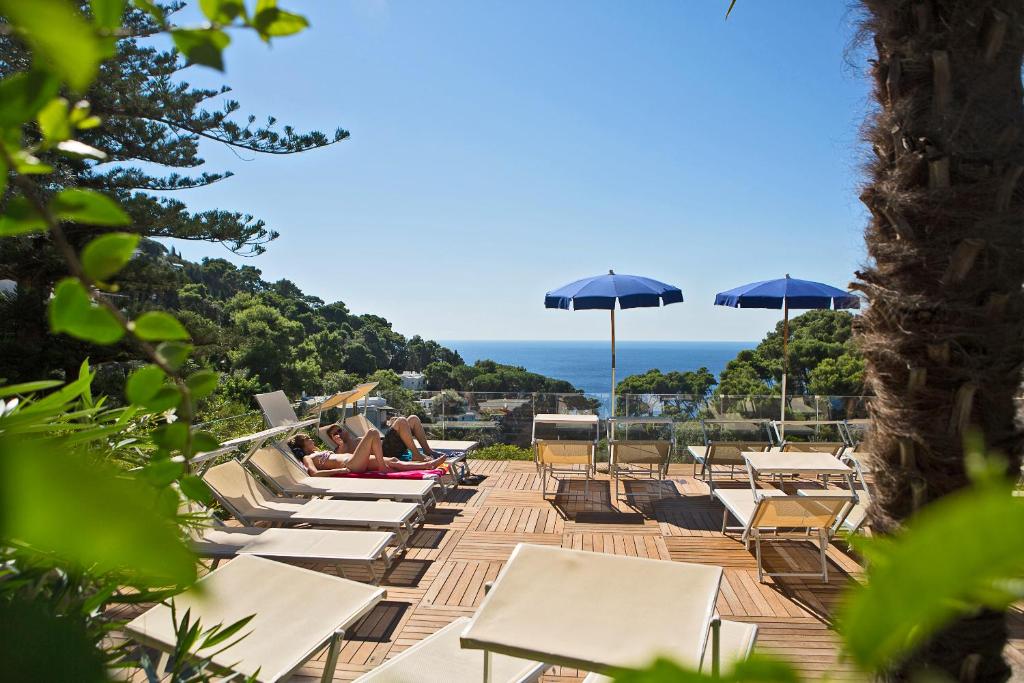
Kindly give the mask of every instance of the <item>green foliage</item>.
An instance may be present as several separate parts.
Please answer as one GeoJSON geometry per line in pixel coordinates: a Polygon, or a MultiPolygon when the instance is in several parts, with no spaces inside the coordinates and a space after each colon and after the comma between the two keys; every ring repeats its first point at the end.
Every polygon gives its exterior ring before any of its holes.
{"type": "Polygon", "coordinates": [[[50,329],[56,333],[65,332],[77,338],[99,344],[110,344],[119,340],[124,334],[124,330],[117,318],[109,309],[95,303],[81,281],[76,278],[65,278],[56,287],[49,307],[50,329]]]}
{"type": "Polygon", "coordinates": [[[95,281],[105,281],[118,273],[125,267],[132,257],[139,241],[139,236],[131,233],[108,233],[89,242],[83,250],[81,255],[83,270],[88,277],[95,281]]]}
{"type": "MultiPolygon", "coordinates": [[[[812,393],[822,395],[859,395],[863,393],[863,361],[852,340],[852,327],[853,315],[847,311],[811,310],[790,320],[789,328],[787,392],[791,394],[812,393]]],[[[772,332],[768,333],[755,349],[742,351],[728,363],[720,376],[715,395],[763,395],[778,394],[782,373],[782,337],[783,325],[780,321],[772,332]]]]}
{"type": "Polygon", "coordinates": [[[665,658],[658,658],[643,670],[625,670],[613,673],[612,679],[618,683],[679,683],[713,681],[720,681],[724,683],[797,683],[802,679],[792,666],[780,660],[756,654],[747,659],[736,663],[731,670],[722,672],[717,678],[705,673],[688,670],[665,658]]]}
{"type": "Polygon", "coordinates": [[[477,449],[472,452],[471,457],[476,460],[508,460],[531,461],[535,458],[531,448],[525,448],[513,445],[501,444],[495,444],[477,449]]]}

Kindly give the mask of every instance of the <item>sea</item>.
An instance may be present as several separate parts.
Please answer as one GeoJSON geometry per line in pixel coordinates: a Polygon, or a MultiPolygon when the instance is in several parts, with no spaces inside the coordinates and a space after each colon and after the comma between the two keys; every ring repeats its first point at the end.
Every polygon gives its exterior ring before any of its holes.
{"type": "MultiPolygon", "coordinates": [[[[567,381],[587,393],[608,393],[610,389],[610,341],[560,341],[438,340],[444,345],[458,351],[467,364],[472,364],[483,359],[524,367],[528,371],[567,381]]],[[[663,371],[693,371],[705,366],[717,377],[728,362],[741,350],[754,348],[757,342],[713,341],[619,341],[616,346],[616,376],[617,382],[632,374],[642,374],[653,368],[663,371]]]]}

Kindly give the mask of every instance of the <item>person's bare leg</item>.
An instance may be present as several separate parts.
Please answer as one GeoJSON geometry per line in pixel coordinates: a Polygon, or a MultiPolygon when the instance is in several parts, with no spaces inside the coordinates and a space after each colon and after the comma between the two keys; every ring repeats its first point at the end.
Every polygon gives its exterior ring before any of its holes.
{"type": "Polygon", "coordinates": [[[390,424],[391,429],[395,431],[414,458],[415,458],[419,452],[408,418],[402,417],[396,417],[390,424]]]}
{"type": "Polygon", "coordinates": [[[386,460],[387,467],[393,471],[407,471],[430,470],[437,469],[445,460],[444,456],[429,461],[409,462],[405,462],[395,459],[390,458],[386,460]]]}
{"type": "Polygon", "coordinates": [[[441,455],[430,448],[425,430],[419,417],[415,415],[411,415],[406,418],[411,432],[422,448],[423,452],[427,457],[427,459],[437,457],[441,455]]]}
{"type": "Polygon", "coordinates": [[[379,436],[368,434],[360,439],[349,459],[347,461],[346,466],[352,473],[364,473],[370,470],[376,470],[379,466],[374,462],[372,462],[374,456],[381,451],[379,436]]]}

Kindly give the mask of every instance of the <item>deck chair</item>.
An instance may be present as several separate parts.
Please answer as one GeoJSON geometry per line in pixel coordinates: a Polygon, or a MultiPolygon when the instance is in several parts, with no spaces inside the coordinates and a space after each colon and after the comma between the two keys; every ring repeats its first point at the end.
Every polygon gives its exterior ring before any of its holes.
{"type": "Polygon", "coordinates": [[[373,478],[331,477],[310,477],[298,465],[292,456],[283,454],[278,448],[266,447],[257,450],[247,462],[276,493],[287,496],[374,500],[391,500],[414,503],[422,508],[424,513],[436,504],[433,480],[406,480],[373,478]]]}
{"type": "Polygon", "coordinates": [[[771,446],[770,442],[764,441],[710,441],[701,459],[699,452],[695,454],[694,472],[696,477],[696,466],[698,462],[702,465],[700,475],[708,483],[710,497],[714,497],[714,477],[713,465],[730,466],[730,478],[734,477],[736,465],[746,468],[746,462],[742,455],[743,452],[754,452],[767,451],[771,446]]]}
{"type": "Polygon", "coordinates": [[[401,550],[405,549],[414,530],[414,525],[422,520],[421,508],[413,503],[385,501],[330,500],[322,499],[311,500],[300,498],[275,496],[237,461],[231,460],[206,470],[203,478],[222,507],[243,524],[253,526],[255,522],[268,522],[275,525],[290,526],[297,524],[390,531],[396,535],[396,546],[401,550]]]}
{"type": "Polygon", "coordinates": [[[589,484],[594,466],[595,446],[594,441],[584,440],[537,440],[534,445],[535,453],[535,464],[542,481],[542,496],[547,497],[547,477],[554,479],[556,475],[577,476],[581,474],[585,476],[584,496],[589,495],[589,484]]]}
{"type": "MultiPolygon", "coordinates": [[[[483,662],[484,658],[480,652],[461,648],[460,636],[472,620],[468,617],[459,617],[447,626],[398,654],[374,669],[356,679],[355,683],[405,683],[412,681],[423,683],[474,682],[484,680],[483,662]]],[[[494,683],[524,683],[538,680],[548,666],[538,662],[505,655],[496,655],[491,658],[490,680],[494,683]]]]}
{"type": "MultiPolygon", "coordinates": [[[[739,662],[748,659],[755,643],[759,627],[755,624],[733,621],[721,619],[719,655],[720,670],[726,671],[732,666],[739,662]]],[[[711,647],[710,634],[702,655],[699,671],[705,673],[710,673],[711,647]]],[[[611,683],[613,679],[600,674],[590,673],[583,679],[582,683],[611,683]]]]}
{"type": "Polygon", "coordinates": [[[325,564],[333,565],[343,578],[347,578],[345,568],[354,565],[366,568],[373,584],[377,584],[392,562],[387,548],[394,542],[394,534],[387,532],[369,531],[242,527],[235,527],[221,524],[197,531],[189,544],[199,557],[212,559],[214,569],[220,561],[243,555],[252,555],[282,562],[325,564]]]}
{"type": "Polygon", "coordinates": [[[273,392],[256,394],[255,398],[263,414],[268,427],[275,427],[300,422],[291,403],[283,391],[279,390],[273,392]]]}
{"type": "Polygon", "coordinates": [[[845,442],[793,442],[787,441],[783,443],[781,450],[784,452],[803,452],[828,453],[838,458],[846,447],[845,442]]]}
{"type": "MultiPolygon", "coordinates": [[[[254,615],[242,632],[248,634],[226,649],[221,645],[197,653],[211,658],[214,665],[223,672],[252,676],[262,683],[281,681],[288,678],[327,646],[328,650],[321,680],[325,683],[333,679],[341,643],[348,629],[372,610],[387,595],[384,589],[250,555],[243,555],[200,579],[194,587],[173,598],[178,619],[189,611],[192,620],[199,620],[205,629],[220,624],[226,626],[250,615],[254,615]]],[[[173,652],[176,644],[176,631],[170,607],[160,603],[133,620],[124,628],[129,637],[143,645],[166,652],[173,652]]]]}
{"type": "Polygon", "coordinates": [[[609,472],[613,480],[615,497],[619,499],[619,483],[622,478],[646,478],[660,481],[665,478],[672,450],[672,442],[668,440],[610,440],[609,445],[609,472]]]}
{"type": "Polygon", "coordinates": [[[755,492],[746,487],[735,489],[717,489],[714,494],[724,506],[722,533],[729,531],[741,531],[741,541],[749,548],[752,540],[755,545],[759,582],[767,576],[817,577],[828,583],[828,568],[826,554],[832,531],[838,520],[845,515],[854,502],[853,495],[818,495],[810,490],[803,495],[790,496],[779,490],[760,490],[755,492]],[[764,571],[762,560],[761,543],[765,539],[765,532],[772,532],[771,538],[782,538],[781,530],[808,535],[814,531],[818,535],[821,571],[813,573],[802,572],[769,573],[764,571]],[[727,527],[730,513],[739,523],[740,527],[727,527]]]}

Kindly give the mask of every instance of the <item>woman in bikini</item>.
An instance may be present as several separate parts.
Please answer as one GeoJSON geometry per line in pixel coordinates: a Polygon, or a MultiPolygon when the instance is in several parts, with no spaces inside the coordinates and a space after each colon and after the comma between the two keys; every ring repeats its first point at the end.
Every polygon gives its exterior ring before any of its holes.
{"type": "Polygon", "coordinates": [[[349,449],[334,452],[317,449],[314,440],[305,434],[298,434],[287,443],[297,457],[301,454],[301,460],[310,476],[332,476],[349,473],[382,472],[391,472],[434,469],[446,460],[442,457],[425,462],[407,463],[384,457],[379,433],[374,431],[355,441],[349,449]]]}

